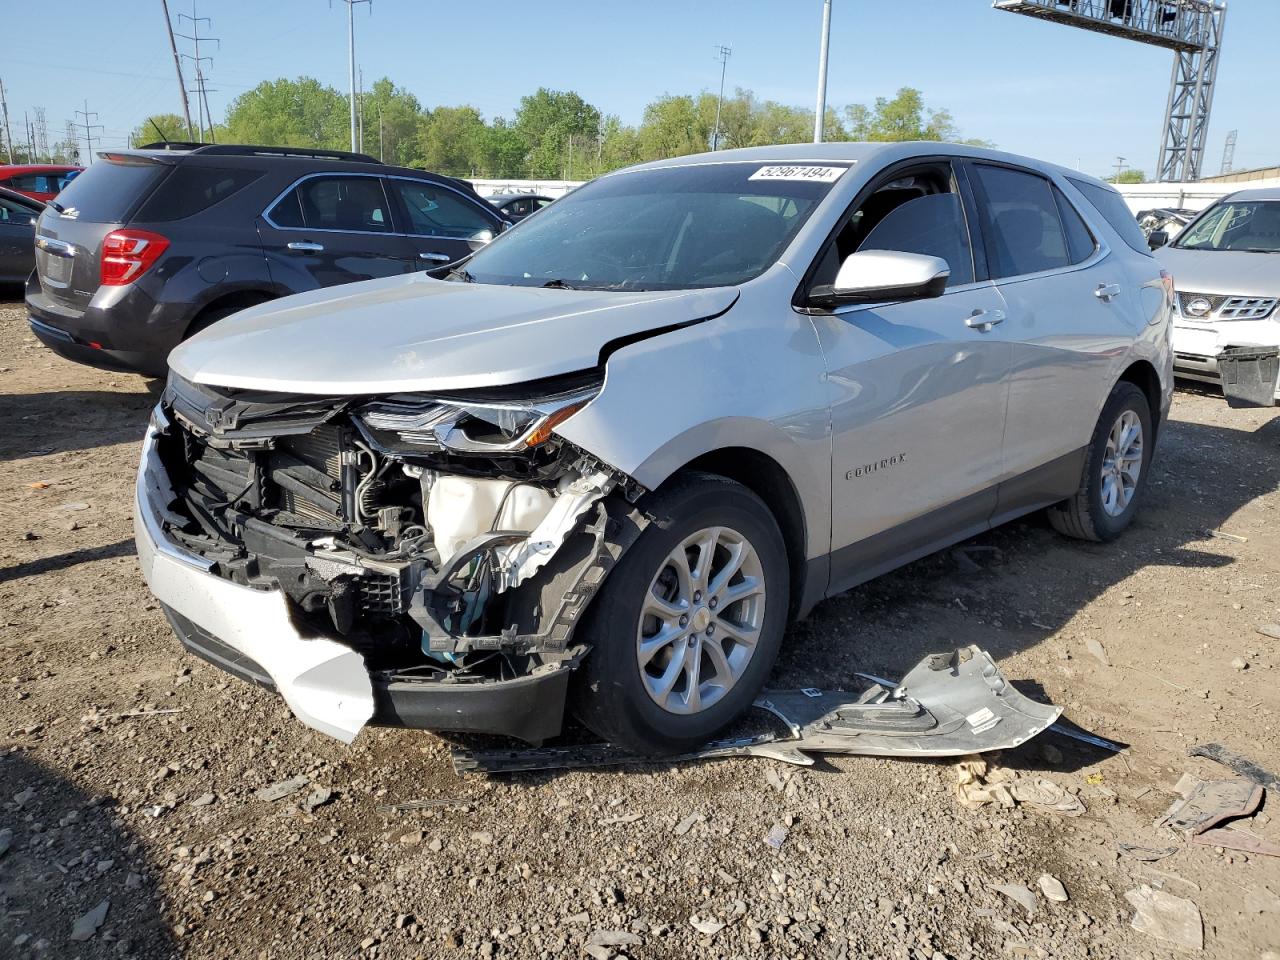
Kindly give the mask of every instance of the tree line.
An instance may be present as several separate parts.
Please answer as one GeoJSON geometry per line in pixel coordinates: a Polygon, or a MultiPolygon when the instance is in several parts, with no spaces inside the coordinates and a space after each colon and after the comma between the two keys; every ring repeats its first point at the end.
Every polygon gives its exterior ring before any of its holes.
{"type": "MultiPolygon", "coordinates": [[[[578,93],[541,88],[522,98],[512,117],[486,119],[472,106],[424,107],[413,94],[383,77],[359,97],[361,151],[402,166],[420,167],[455,176],[583,180],[629,164],[706,151],[716,138],[719,149],[809,141],[813,128],[813,111],[759,98],[740,87],[720,105],[719,133],[716,137],[716,94],[663,95],[646,106],[640,125],[632,126],[586,102],[578,93]]],[[[236,98],[212,133],[215,141],[344,150],[350,148],[349,105],[346,95],[309,77],[266,81],[236,98]]],[[[928,108],[919,89],[902,88],[894,96],[825,112],[824,137],[831,141],[962,140],[950,111],[928,108]]],[[[175,114],[152,115],[133,132],[133,144],[188,139],[184,120],[175,114]]]]}

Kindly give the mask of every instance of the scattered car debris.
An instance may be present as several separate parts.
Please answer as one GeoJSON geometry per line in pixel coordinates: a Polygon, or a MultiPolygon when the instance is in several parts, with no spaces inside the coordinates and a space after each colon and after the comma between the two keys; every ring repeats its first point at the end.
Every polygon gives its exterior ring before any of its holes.
{"type": "Polygon", "coordinates": [[[1239,543],[1243,544],[1248,542],[1248,537],[1230,533],[1220,530],[1215,529],[1207,531],[1207,535],[1213,538],[1222,539],[1231,542],[1239,543]]]}
{"type": "Polygon", "coordinates": [[[1037,902],[1034,893],[1023,884],[1003,884],[992,888],[1020,905],[1025,909],[1029,917],[1035,917],[1037,902]]]}
{"type": "Polygon", "coordinates": [[[104,922],[110,907],[110,899],[104,899],[98,905],[75,921],[69,939],[76,942],[90,940],[104,922]]]}
{"type": "Polygon", "coordinates": [[[1195,746],[1189,751],[1189,755],[1207,758],[1227,767],[1240,776],[1270,790],[1280,791],[1280,777],[1261,767],[1244,757],[1229,750],[1220,744],[1210,743],[1195,746]]]}
{"type": "Polygon", "coordinates": [[[1178,847],[1156,848],[1151,848],[1120,842],[1118,846],[1119,851],[1124,855],[1132,859],[1144,862],[1155,862],[1166,858],[1178,852],[1178,847]]]}
{"type": "Polygon", "coordinates": [[[1204,845],[1229,849],[1265,856],[1280,857],[1280,845],[1243,830],[1232,828],[1212,828],[1201,832],[1191,837],[1191,842],[1204,845]]]}
{"type": "Polygon", "coordinates": [[[989,768],[988,764],[979,758],[969,758],[957,765],[957,778],[956,795],[963,806],[973,809],[992,803],[1008,808],[1024,804],[1043,811],[1071,817],[1079,816],[1087,811],[1083,801],[1056,783],[1044,778],[1020,778],[1012,771],[1002,768],[989,768]]]}
{"type": "Polygon", "coordinates": [[[1066,902],[1070,899],[1065,887],[1060,880],[1050,874],[1042,874],[1038,881],[1038,886],[1046,899],[1055,902],[1066,902]]]}
{"type": "Polygon", "coordinates": [[[701,813],[692,813],[683,818],[675,827],[673,831],[676,836],[684,836],[691,830],[693,826],[700,822],[704,822],[707,818],[701,813]]]}
{"type": "Polygon", "coordinates": [[[470,805],[470,801],[452,798],[444,798],[442,799],[422,799],[379,805],[376,810],[381,813],[397,813],[425,809],[432,809],[442,807],[466,807],[470,805]]]}
{"type": "Polygon", "coordinates": [[[327,804],[332,800],[333,792],[330,788],[324,787],[318,787],[311,792],[303,802],[302,806],[304,811],[309,814],[314,812],[317,809],[327,804]]]}
{"type": "Polygon", "coordinates": [[[1177,789],[1182,795],[1168,810],[1161,823],[1188,836],[1194,836],[1226,820],[1246,816],[1254,812],[1263,800],[1263,788],[1245,779],[1202,781],[1184,777],[1177,789]]]}
{"type": "Polygon", "coordinates": [[[309,778],[305,775],[299,775],[292,778],[278,782],[256,791],[255,795],[258,799],[269,802],[273,802],[292,795],[310,783],[309,778]]]}
{"type": "Polygon", "coordinates": [[[726,924],[715,920],[701,920],[695,915],[689,919],[690,925],[703,934],[707,936],[714,936],[725,928],[726,924]]]}
{"type": "Polygon", "coordinates": [[[1125,892],[1125,897],[1136,911],[1130,926],[1137,931],[1182,948],[1199,951],[1203,949],[1203,921],[1198,907],[1191,901],[1144,885],[1125,892]]]}
{"type": "Polygon", "coordinates": [[[592,933],[588,939],[587,944],[606,947],[636,946],[642,944],[642,938],[634,933],[622,930],[597,930],[592,933]]]}
{"type": "Polygon", "coordinates": [[[604,744],[513,750],[453,750],[455,772],[505,773],[534,770],[715,759],[734,756],[764,756],[807,767],[813,763],[810,753],[916,757],[962,756],[1018,746],[1052,726],[1062,709],[1030,700],[1008,683],[989,654],[975,646],[926,657],[897,684],[871,680],[872,686],[860,694],[812,689],[764,692],[754,705],[778,718],[788,731],[714,742],[701,750],[660,761],[626,753],[604,744]]]}
{"type": "Polygon", "coordinates": [[[776,850],[781,848],[785,842],[789,834],[789,828],[783,824],[779,823],[773,825],[766,834],[764,843],[776,850]]]}

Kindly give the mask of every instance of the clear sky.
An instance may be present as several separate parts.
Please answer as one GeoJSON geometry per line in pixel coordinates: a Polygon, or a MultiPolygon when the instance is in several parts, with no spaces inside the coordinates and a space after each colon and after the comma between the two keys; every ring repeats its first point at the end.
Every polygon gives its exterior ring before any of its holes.
{"type": "MultiPolygon", "coordinates": [[[[626,0],[446,3],[435,0],[376,0],[356,12],[357,52],[367,85],[383,74],[412,91],[426,106],[472,104],[486,116],[511,116],[521,96],[541,86],[575,90],[603,111],[637,124],[647,102],[661,94],[715,89],[719,79],[714,46],[732,44],[727,86],[751,88],[758,96],[813,108],[822,0],[626,0]]],[[[1000,147],[1100,173],[1111,171],[1117,154],[1150,174],[1155,168],[1171,68],[1171,52],[994,11],[987,0],[834,0],[828,103],[868,102],[908,84],[923,89],[929,105],[950,108],[963,134],[992,140],[1000,147]]],[[[45,107],[52,141],[62,139],[65,123],[87,98],[105,128],[106,145],[123,145],[128,132],[152,112],[181,112],[159,0],[68,0],[52,6],[21,0],[0,0],[0,22],[31,26],[24,40],[9,36],[0,55],[0,70],[17,139],[24,109],[45,107]]],[[[198,0],[203,31],[222,40],[212,48],[210,107],[218,118],[232,98],[264,79],[307,74],[346,91],[346,7],[337,0],[198,0]]],[[[1232,0],[1204,172],[1217,173],[1227,131],[1239,129],[1236,168],[1280,164],[1280,97],[1277,93],[1277,40],[1280,36],[1280,0],[1232,0]]],[[[170,12],[191,14],[191,0],[170,0],[170,12]]]]}

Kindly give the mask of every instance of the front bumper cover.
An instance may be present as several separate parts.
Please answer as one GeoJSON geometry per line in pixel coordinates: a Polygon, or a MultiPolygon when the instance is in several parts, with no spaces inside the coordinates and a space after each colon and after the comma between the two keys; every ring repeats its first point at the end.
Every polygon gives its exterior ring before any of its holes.
{"type": "Polygon", "coordinates": [[[162,412],[157,409],[155,424],[148,429],[139,465],[134,522],[138,556],[146,582],[163,607],[180,640],[189,650],[232,674],[280,693],[299,721],[349,744],[365,724],[505,735],[538,744],[560,732],[569,675],[576,661],[547,665],[531,675],[510,680],[464,682],[370,673],[360,653],[295,621],[282,591],[252,589],[214,575],[207,560],[184,549],[164,534],[164,516],[174,493],[156,452],[156,433],[168,428],[162,412]]]}

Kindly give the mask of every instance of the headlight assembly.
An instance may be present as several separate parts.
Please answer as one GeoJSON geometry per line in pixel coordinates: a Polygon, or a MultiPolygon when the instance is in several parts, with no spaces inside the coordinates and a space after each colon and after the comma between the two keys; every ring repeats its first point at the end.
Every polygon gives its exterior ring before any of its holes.
{"type": "Polygon", "coordinates": [[[410,455],[434,450],[480,454],[505,454],[521,452],[540,446],[551,438],[554,428],[586,405],[599,393],[600,383],[588,387],[529,400],[479,400],[399,395],[368,403],[354,412],[354,420],[367,434],[370,441],[385,451],[410,455]]]}

